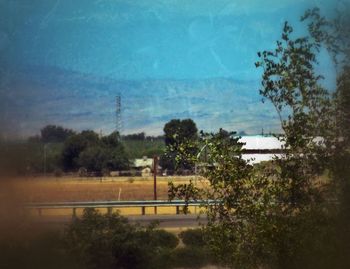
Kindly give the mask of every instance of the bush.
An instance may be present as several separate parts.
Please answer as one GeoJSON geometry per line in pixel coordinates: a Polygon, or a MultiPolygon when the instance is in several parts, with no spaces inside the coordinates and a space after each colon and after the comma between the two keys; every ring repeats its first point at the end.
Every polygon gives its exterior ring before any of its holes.
{"type": "Polygon", "coordinates": [[[182,240],[182,241],[186,246],[197,247],[204,247],[206,244],[204,239],[204,235],[202,230],[200,229],[189,229],[185,231],[182,231],[179,235],[179,236],[182,240]]]}
{"type": "Polygon", "coordinates": [[[151,235],[153,240],[155,241],[152,243],[162,248],[174,249],[178,245],[179,241],[178,237],[173,234],[168,232],[164,230],[153,230],[151,235]]]}
{"type": "Polygon", "coordinates": [[[65,236],[66,248],[69,254],[77,258],[78,262],[84,268],[99,269],[120,268],[137,269],[158,268],[154,265],[161,261],[164,253],[169,253],[178,245],[178,240],[175,235],[162,230],[155,230],[155,224],[145,228],[138,225],[129,224],[127,219],[116,213],[103,215],[92,209],[85,209],[82,218],[74,220],[68,227],[65,232],[65,236]]]}

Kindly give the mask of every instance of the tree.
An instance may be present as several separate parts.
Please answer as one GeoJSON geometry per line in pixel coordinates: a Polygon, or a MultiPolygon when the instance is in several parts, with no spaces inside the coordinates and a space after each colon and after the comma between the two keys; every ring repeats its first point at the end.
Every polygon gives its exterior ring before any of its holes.
{"type": "Polygon", "coordinates": [[[45,143],[54,142],[64,142],[66,139],[74,134],[73,130],[69,129],[66,129],[60,126],[52,125],[48,125],[41,129],[41,141],[45,143]]]}
{"type": "Polygon", "coordinates": [[[96,146],[99,144],[99,139],[98,134],[92,131],[82,131],[81,133],[73,135],[66,140],[62,152],[62,160],[63,166],[66,171],[70,171],[79,168],[79,154],[89,147],[96,146]]]}
{"type": "Polygon", "coordinates": [[[146,137],[144,132],[140,132],[142,133],[138,133],[125,135],[123,137],[124,140],[141,140],[141,141],[145,140],[146,137]]]}
{"type": "Polygon", "coordinates": [[[187,150],[193,153],[197,150],[195,147],[190,147],[191,142],[195,141],[198,137],[198,130],[195,123],[192,119],[186,119],[182,120],[178,119],[173,119],[164,125],[165,142],[167,149],[165,155],[161,156],[160,165],[164,168],[171,170],[186,169],[193,169],[193,164],[187,160],[183,159],[182,162],[175,162],[176,156],[179,156],[178,151],[183,150],[179,147],[183,147],[186,142],[187,144],[186,150],[187,150]]]}
{"type": "Polygon", "coordinates": [[[311,200],[316,201],[312,194],[317,194],[312,183],[317,176],[324,171],[328,158],[329,149],[327,144],[333,137],[329,131],[332,126],[332,112],[330,96],[326,90],[320,86],[321,76],[315,73],[314,67],[317,62],[316,54],[320,46],[307,37],[293,39],[291,35],[293,31],[292,27],[286,22],[284,26],[281,40],[277,42],[277,48],[273,51],[266,51],[257,53],[261,60],[256,63],[256,67],[263,67],[262,86],[260,93],[273,104],[280,119],[284,135],[280,138],[285,144],[286,153],[283,159],[276,160],[277,164],[281,169],[281,173],[276,175],[282,179],[291,180],[289,200],[293,206],[300,209],[310,204],[311,200]],[[323,139],[315,139],[320,136],[323,139]]]}
{"type": "Polygon", "coordinates": [[[343,2],[341,11],[338,11],[335,18],[331,19],[326,18],[320,14],[320,10],[316,8],[307,11],[301,19],[308,22],[308,28],[311,36],[315,43],[319,44],[326,48],[332,55],[337,73],[337,86],[335,94],[332,96],[333,106],[333,124],[331,132],[334,136],[333,140],[327,142],[331,149],[329,154],[330,158],[328,167],[332,181],[332,185],[337,192],[333,195],[338,201],[337,205],[333,210],[335,217],[333,220],[333,236],[331,239],[337,243],[335,248],[337,252],[332,261],[339,268],[350,268],[350,262],[348,254],[342,250],[350,248],[350,232],[348,228],[350,224],[350,182],[349,178],[350,174],[350,85],[350,19],[348,15],[350,10],[350,4],[343,2]]]}
{"type": "Polygon", "coordinates": [[[182,120],[178,119],[173,119],[164,125],[165,142],[167,146],[175,146],[184,142],[187,140],[195,140],[197,136],[197,132],[198,132],[195,122],[191,119],[186,119],[182,120]]]}
{"type": "Polygon", "coordinates": [[[120,170],[128,168],[129,164],[124,148],[124,147],[120,141],[119,133],[115,132],[101,138],[93,131],[84,131],[79,134],[72,136],[65,142],[62,156],[63,160],[64,168],[68,170],[78,169],[80,167],[84,167],[90,171],[100,172],[104,169],[111,170],[120,170]]]}
{"type": "MultiPolygon", "coordinates": [[[[346,77],[347,69],[343,67],[339,79],[337,92],[334,97],[320,85],[322,77],[315,72],[318,53],[322,45],[326,44],[328,49],[332,48],[336,58],[339,58],[338,51],[349,52],[349,42],[343,42],[345,48],[339,49],[339,42],[335,42],[339,23],[329,22],[314,10],[307,12],[303,19],[311,19],[309,36],[293,38],[293,28],[286,22],[280,39],[275,50],[258,52],[259,60],[255,66],[263,68],[261,95],[273,104],[279,117],[284,134],[281,138],[285,144],[285,153],[283,157],[274,160],[270,166],[262,170],[251,166],[241,158],[241,146],[233,135],[228,136],[221,130],[215,134],[201,134],[198,147],[207,150],[207,160],[203,163],[199,154],[192,155],[180,150],[178,159],[188,158],[193,162],[202,163],[201,175],[207,180],[206,188],[197,188],[193,183],[180,185],[169,184],[169,198],[195,199],[202,201],[208,217],[208,224],[204,229],[208,238],[209,245],[221,262],[235,268],[335,268],[349,268],[349,259],[344,250],[349,248],[349,232],[346,228],[349,224],[348,202],[344,202],[337,206],[328,202],[330,197],[337,197],[337,193],[328,188],[317,184],[318,177],[328,170],[330,179],[337,181],[348,181],[350,162],[348,145],[344,144],[347,139],[345,122],[349,121],[346,107],[349,90],[346,77]],[[339,237],[338,227],[343,234],[339,237]]],[[[347,187],[341,187],[342,192],[349,193],[347,187]]],[[[186,148],[186,140],[183,146],[178,149],[186,148]]],[[[344,38],[349,41],[349,34],[344,38]]]]}
{"type": "Polygon", "coordinates": [[[279,191],[282,187],[281,182],[268,177],[265,173],[259,173],[242,158],[242,143],[238,142],[239,138],[235,133],[220,129],[218,133],[200,133],[197,147],[201,149],[195,154],[190,154],[186,151],[180,151],[181,159],[189,159],[193,162],[200,164],[199,174],[205,179],[200,189],[192,182],[175,186],[173,183],[169,183],[169,199],[180,198],[178,199],[203,201],[202,206],[207,215],[208,222],[204,230],[206,241],[217,259],[225,265],[240,268],[255,268],[263,264],[262,260],[271,249],[267,247],[262,248],[262,242],[268,247],[269,237],[266,227],[275,227],[276,217],[274,217],[281,208],[279,202],[279,191]],[[206,156],[204,161],[200,153],[206,150],[206,156]]]}

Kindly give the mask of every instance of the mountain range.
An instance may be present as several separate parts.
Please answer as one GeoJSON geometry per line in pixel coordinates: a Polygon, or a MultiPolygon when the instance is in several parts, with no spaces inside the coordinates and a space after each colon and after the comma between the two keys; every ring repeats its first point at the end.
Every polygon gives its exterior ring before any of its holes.
{"type": "Polygon", "coordinates": [[[259,81],[240,81],[228,78],[192,79],[161,79],[119,80],[47,66],[28,66],[8,69],[1,73],[0,96],[0,121],[2,128],[2,135],[15,135],[26,136],[38,133],[40,129],[47,124],[56,124],[77,130],[91,129],[104,133],[109,133],[115,129],[115,97],[120,94],[121,100],[122,133],[145,132],[150,135],[161,134],[165,123],[174,118],[192,118],[197,124],[199,129],[207,131],[214,131],[221,127],[233,131],[244,131],[249,134],[260,133],[262,128],[267,131],[278,131],[278,120],[271,105],[267,103],[263,104],[259,92],[259,81]]]}

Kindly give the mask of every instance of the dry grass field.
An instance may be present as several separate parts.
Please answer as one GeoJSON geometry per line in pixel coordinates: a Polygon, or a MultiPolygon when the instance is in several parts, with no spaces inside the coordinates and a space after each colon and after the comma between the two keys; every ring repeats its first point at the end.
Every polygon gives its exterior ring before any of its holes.
{"type": "MultiPolygon", "coordinates": [[[[61,177],[63,178],[47,177],[37,177],[35,178],[19,178],[8,181],[5,183],[0,184],[0,198],[13,199],[22,203],[45,202],[63,202],[86,201],[136,200],[153,200],[153,177],[117,177],[95,178],[61,177]]],[[[157,194],[158,200],[168,200],[168,182],[172,181],[175,183],[187,183],[191,180],[196,181],[194,176],[157,177],[157,194]]],[[[72,215],[72,209],[56,209],[54,210],[42,210],[42,215],[72,215]]],[[[141,207],[130,208],[118,208],[119,212],[123,215],[141,215],[141,207]]],[[[158,207],[158,214],[176,214],[176,208],[174,207],[158,207]]],[[[145,212],[147,215],[155,213],[153,207],[147,207],[145,212]]],[[[82,214],[82,209],[77,209],[77,215],[82,214]]],[[[100,212],[107,212],[106,208],[100,208],[100,212]]],[[[190,208],[191,213],[198,209],[190,208]]],[[[37,214],[34,209],[33,214],[37,214]]]]}
{"type": "MultiPolygon", "coordinates": [[[[20,197],[22,201],[29,202],[59,202],[82,201],[97,201],[120,200],[153,200],[153,177],[146,178],[138,177],[118,177],[96,178],[71,178],[73,177],[51,178],[38,177],[36,178],[20,178],[7,183],[8,187],[20,197]]],[[[185,183],[196,178],[189,176],[183,177],[157,177],[157,193],[159,201],[168,199],[168,181],[171,180],[176,183],[185,183]]]]}

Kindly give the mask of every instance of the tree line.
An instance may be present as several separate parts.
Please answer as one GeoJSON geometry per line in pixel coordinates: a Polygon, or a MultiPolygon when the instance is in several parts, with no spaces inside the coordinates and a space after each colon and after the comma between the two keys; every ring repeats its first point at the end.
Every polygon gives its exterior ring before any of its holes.
{"type": "Polygon", "coordinates": [[[189,119],[183,120],[174,119],[165,124],[164,129],[164,135],[158,136],[146,136],[145,132],[120,136],[119,132],[113,132],[108,135],[101,135],[91,130],[86,130],[79,132],[56,125],[47,125],[40,130],[40,135],[33,136],[24,141],[0,141],[1,145],[0,157],[3,171],[12,172],[20,175],[29,174],[40,174],[53,173],[58,176],[66,172],[79,172],[86,175],[90,172],[107,175],[111,171],[119,171],[132,169],[132,163],[133,159],[140,158],[147,156],[151,158],[155,156],[159,157],[161,166],[169,171],[178,171],[181,169],[192,169],[187,165],[176,167],[175,154],[168,155],[165,151],[166,147],[175,143],[174,137],[183,139],[192,137],[194,140],[197,136],[197,127],[193,120],[189,119]]]}

